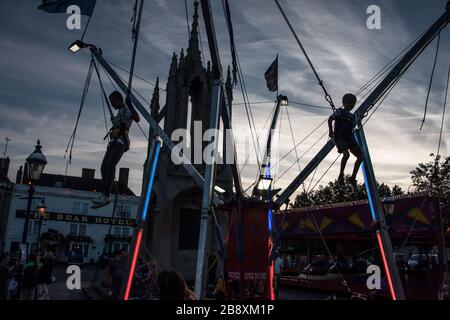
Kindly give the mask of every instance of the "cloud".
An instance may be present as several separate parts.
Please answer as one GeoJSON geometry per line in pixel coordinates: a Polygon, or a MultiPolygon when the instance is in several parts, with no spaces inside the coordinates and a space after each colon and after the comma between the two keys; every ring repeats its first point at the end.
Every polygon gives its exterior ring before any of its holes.
{"type": "MultiPolygon", "coordinates": [[[[70,31],[65,28],[65,14],[48,14],[35,9],[41,1],[1,1],[0,16],[2,21],[0,54],[0,136],[13,139],[8,148],[8,154],[13,160],[10,177],[31,151],[37,138],[41,139],[50,162],[45,171],[56,173],[64,173],[66,164],[63,157],[68,139],[73,128],[89,63],[89,53],[70,54],[66,48],[74,40],[80,38],[82,31],[70,31]]],[[[337,106],[343,93],[354,92],[430,25],[443,11],[446,2],[442,0],[414,4],[405,0],[360,1],[340,0],[332,1],[282,0],[282,4],[337,106]],[[382,30],[374,31],[366,29],[366,7],[377,3],[382,9],[382,30]]],[[[431,45],[419,58],[366,126],[366,134],[378,180],[408,188],[410,183],[409,172],[418,162],[428,161],[428,154],[436,151],[450,50],[449,32],[445,29],[441,36],[441,49],[429,103],[429,115],[423,131],[419,129],[435,45],[431,45]]],[[[230,0],[236,44],[250,101],[275,100],[275,96],[266,90],[263,75],[277,53],[280,58],[280,93],[286,94],[291,101],[327,106],[317,81],[273,2],[256,0],[236,1],[230,0]]],[[[172,54],[188,44],[185,8],[182,2],[157,0],[146,4],[136,64],[136,74],[154,82],[159,75],[161,86],[165,87],[172,54]]],[[[106,59],[128,69],[132,51],[131,31],[132,1],[98,1],[86,39],[102,48],[106,59]]],[[[105,146],[102,136],[106,133],[98,83],[94,76],[81,119],[69,174],[79,175],[83,166],[99,169],[105,146]]],[[[133,190],[139,195],[147,142],[136,125],[131,132],[132,147],[120,164],[131,168],[130,183],[133,190]]],[[[288,108],[296,143],[329,116],[329,110],[306,108],[292,103],[288,108]]],[[[223,68],[231,63],[229,40],[220,3],[213,2],[212,7],[223,68]]],[[[277,175],[287,172],[276,184],[284,188],[297,175],[298,165],[288,169],[297,159],[293,152],[279,164],[277,175]]],[[[280,143],[275,148],[281,156],[294,147],[285,111],[281,120],[280,143]]],[[[272,104],[252,105],[255,126],[260,132],[273,108],[272,104]]],[[[249,128],[245,107],[235,104],[233,114],[234,128],[249,128]]],[[[298,155],[303,154],[327,130],[324,125],[317,133],[298,146],[298,155]]],[[[243,171],[244,187],[252,184],[258,171],[256,165],[247,165],[243,171]]],[[[154,88],[141,80],[134,80],[134,86],[149,102],[154,88]]],[[[338,154],[333,151],[316,172],[312,185],[316,183],[338,154]]],[[[446,118],[442,151],[448,155],[450,121],[446,118]]],[[[325,142],[325,138],[300,160],[303,168],[325,142]]],[[[339,165],[335,163],[320,183],[336,178],[339,165]]],[[[204,56],[210,58],[202,19],[200,21],[204,56]]],[[[238,85],[234,92],[235,102],[242,102],[242,93],[238,85]]],[[[103,74],[106,90],[114,89],[103,74]]],[[[189,21],[194,10],[188,1],[189,21]]],[[[165,105],[165,93],[161,90],[161,105],[165,105]]],[[[143,131],[148,132],[148,126],[142,123],[143,131]]],[[[121,76],[127,79],[127,73],[120,71],[121,76]]]]}

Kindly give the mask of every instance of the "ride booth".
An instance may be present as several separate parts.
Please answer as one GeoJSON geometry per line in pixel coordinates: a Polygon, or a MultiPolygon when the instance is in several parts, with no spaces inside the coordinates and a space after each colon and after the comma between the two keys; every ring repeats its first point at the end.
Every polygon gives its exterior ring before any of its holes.
{"type": "Polygon", "coordinates": [[[229,300],[274,300],[274,286],[273,265],[270,261],[270,257],[272,249],[271,228],[271,212],[269,204],[265,202],[245,200],[245,203],[239,211],[236,207],[232,209],[229,228],[227,255],[225,262],[225,278],[229,300]]]}

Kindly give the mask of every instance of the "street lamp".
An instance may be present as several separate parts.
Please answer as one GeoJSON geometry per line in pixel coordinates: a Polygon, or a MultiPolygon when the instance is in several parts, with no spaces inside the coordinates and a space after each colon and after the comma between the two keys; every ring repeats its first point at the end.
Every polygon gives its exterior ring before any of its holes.
{"type": "Polygon", "coordinates": [[[385,197],[382,201],[383,209],[386,215],[391,216],[395,213],[395,198],[391,196],[389,197],[385,197]]]}
{"type": "Polygon", "coordinates": [[[289,102],[287,96],[280,95],[279,97],[278,97],[281,103],[281,106],[288,106],[289,104],[289,102]]]}
{"type": "Polygon", "coordinates": [[[272,186],[273,180],[270,176],[260,176],[260,178],[257,185],[257,190],[259,191],[259,195],[263,198],[267,198],[272,186]]]}
{"type": "Polygon", "coordinates": [[[29,155],[26,160],[26,171],[27,175],[25,178],[29,184],[28,197],[24,199],[28,199],[27,205],[27,209],[25,217],[24,227],[22,237],[22,244],[26,246],[26,253],[28,256],[28,247],[27,238],[29,225],[29,221],[31,212],[31,208],[33,197],[35,190],[33,183],[39,181],[39,180],[47,162],[46,158],[41,150],[42,148],[38,139],[34,152],[29,155]]]}
{"type": "Polygon", "coordinates": [[[91,44],[87,44],[83,42],[80,40],[75,40],[67,49],[73,53],[75,53],[84,48],[93,47],[95,47],[91,44]]]}
{"type": "Polygon", "coordinates": [[[38,205],[37,210],[40,218],[39,225],[38,235],[36,249],[36,253],[39,254],[39,250],[41,231],[42,223],[43,219],[45,216],[46,210],[47,208],[45,204],[45,198],[42,198],[42,200],[40,204],[38,205]]]}

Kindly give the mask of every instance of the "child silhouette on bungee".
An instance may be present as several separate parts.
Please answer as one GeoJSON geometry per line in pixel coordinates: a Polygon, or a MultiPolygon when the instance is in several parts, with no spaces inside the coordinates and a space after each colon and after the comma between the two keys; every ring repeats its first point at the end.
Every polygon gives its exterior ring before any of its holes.
{"type": "Polygon", "coordinates": [[[354,136],[354,130],[356,126],[356,117],[351,111],[355,106],[357,99],[355,95],[349,93],[344,95],[342,101],[342,107],[338,109],[330,116],[328,121],[329,131],[329,136],[334,139],[338,152],[344,155],[341,161],[340,172],[338,179],[339,184],[342,185],[345,183],[345,177],[344,173],[346,165],[351,153],[356,157],[353,172],[349,180],[352,186],[356,189],[357,187],[356,176],[363,159],[363,154],[354,136]],[[333,120],[334,122],[334,129],[333,126],[333,120]]]}

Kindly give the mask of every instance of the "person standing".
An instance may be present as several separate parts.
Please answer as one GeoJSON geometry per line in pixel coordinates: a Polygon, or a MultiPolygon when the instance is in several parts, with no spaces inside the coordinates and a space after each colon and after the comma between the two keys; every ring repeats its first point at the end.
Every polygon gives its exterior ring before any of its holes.
{"type": "Polygon", "coordinates": [[[22,300],[35,300],[35,296],[37,280],[38,269],[37,262],[37,258],[35,254],[31,254],[28,263],[24,265],[21,297],[22,300]]]}
{"type": "Polygon", "coordinates": [[[115,259],[110,262],[106,268],[106,273],[110,281],[111,285],[111,295],[113,300],[119,300],[121,291],[122,283],[123,278],[125,273],[125,268],[127,253],[124,251],[119,251],[115,259]]]}
{"type": "Polygon", "coordinates": [[[50,252],[46,252],[41,265],[38,271],[37,282],[37,300],[49,300],[49,286],[52,282],[53,262],[53,254],[50,252]]]}
{"type": "Polygon", "coordinates": [[[274,263],[275,285],[275,299],[278,300],[279,296],[279,277],[280,277],[283,264],[283,260],[281,256],[278,254],[276,258],[274,263]]]}
{"type": "Polygon", "coordinates": [[[159,290],[160,296],[160,300],[196,300],[195,293],[190,290],[187,285],[184,279],[178,272],[174,271],[162,271],[158,277],[159,290]]]}
{"type": "Polygon", "coordinates": [[[0,301],[2,301],[7,300],[8,296],[8,291],[10,274],[8,266],[8,263],[9,257],[6,255],[2,256],[0,256],[0,301]]]}

